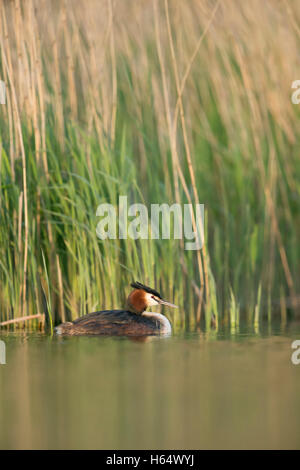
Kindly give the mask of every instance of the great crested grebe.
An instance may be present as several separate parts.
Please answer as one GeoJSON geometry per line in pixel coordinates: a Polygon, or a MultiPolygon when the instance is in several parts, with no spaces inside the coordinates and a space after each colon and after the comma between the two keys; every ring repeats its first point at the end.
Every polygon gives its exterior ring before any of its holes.
{"type": "Polygon", "coordinates": [[[134,289],[127,298],[127,308],[123,310],[113,310],[101,311],[88,314],[71,322],[67,322],[60,325],[55,328],[56,333],[62,335],[99,335],[138,336],[163,334],[165,335],[171,333],[171,326],[169,320],[162,314],[151,312],[145,312],[147,307],[161,304],[176,308],[178,307],[162,299],[161,295],[157,291],[138,282],[130,284],[134,289]]]}

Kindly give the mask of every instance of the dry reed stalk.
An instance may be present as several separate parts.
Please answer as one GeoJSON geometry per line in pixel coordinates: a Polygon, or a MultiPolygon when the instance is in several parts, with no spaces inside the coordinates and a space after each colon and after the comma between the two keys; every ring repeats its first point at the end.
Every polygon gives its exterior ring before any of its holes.
{"type": "Polygon", "coordinates": [[[285,5],[285,7],[288,13],[289,17],[289,18],[294,29],[299,37],[300,39],[300,29],[298,24],[295,18],[294,12],[293,12],[289,3],[288,0],[283,0],[285,5]]]}
{"type": "Polygon", "coordinates": [[[24,94],[23,81],[22,70],[23,72],[23,57],[21,43],[21,37],[22,31],[21,22],[21,13],[20,0],[14,0],[14,24],[16,25],[15,30],[16,46],[17,60],[17,64],[18,78],[16,88],[19,99],[19,103],[22,105],[24,100],[23,98],[24,94]]]}
{"type": "Polygon", "coordinates": [[[115,51],[114,28],[114,22],[113,11],[112,0],[108,0],[110,20],[112,26],[110,34],[110,50],[111,58],[112,66],[111,64],[112,72],[112,99],[111,122],[110,137],[111,139],[112,147],[114,147],[115,135],[116,118],[117,108],[117,79],[116,60],[115,51]]]}
{"type": "Polygon", "coordinates": [[[18,249],[20,255],[22,251],[22,220],[23,202],[23,191],[21,191],[19,196],[18,209],[18,216],[19,214],[18,221],[18,249]]]}
{"type": "Polygon", "coordinates": [[[56,253],[56,262],[58,278],[59,298],[59,308],[61,316],[60,317],[63,323],[64,322],[66,321],[64,303],[63,284],[62,278],[62,274],[59,260],[59,256],[56,253]]]}
{"type": "MultiPolygon", "coordinates": [[[[41,134],[39,124],[40,108],[37,93],[37,78],[38,72],[37,68],[39,62],[36,39],[36,32],[34,26],[34,8],[32,0],[27,3],[28,20],[30,25],[30,33],[28,36],[28,45],[31,68],[31,74],[30,87],[32,91],[31,95],[33,120],[33,127],[35,146],[35,159],[36,157],[38,171],[40,171],[41,163],[40,165],[41,151],[41,134]]],[[[40,186],[37,185],[36,201],[37,207],[37,212],[36,216],[37,222],[37,240],[40,245],[41,219],[41,201],[40,186]]]]}
{"type": "Polygon", "coordinates": [[[30,25],[30,34],[28,37],[28,44],[30,60],[31,70],[31,81],[32,97],[31,95],[32,102],[33,124],[34,135],[35,145],[35,155],[38,166],[40,169],[41,143],[41,135],[39,125],[39,106],[37,92],[37,73],[36,66],[38,62],[37,52],[36,47],[36,41],[33,16],[34,16],[32,1],[28,5],[28,14],[30,25]]]}
{"type": "Polygon", "coordinates": [[[66,51],[67,66],[68,80],[68,84],[70,104],[73,119],[77,119],[77,105],[75,77],[75,68],[72,51],[72,43],[71,45],[72,38],[70,38],[70,32],[68,26],[68,16],[67,12],[68,8],[68,4],[66,0],[63,0],[62,5],[62,20],[64,35],[66,51]]]}
{"type": "Polygon", "coordinates": [[[36,41],[36,58],[35,65],[37,86],[39,101],[39,112],[41,127],[41,146],[42,160],[45,174],[47,182],[49,182],[49,176],[47,156],[46,147],[46,130],[45,107],[45,97],[44,82],[42,66],[40,58],[42,57],[40,40],[39,31],[35,15],[33,10],[32,23],[35,41],[36,41]]]}
{"type": "MultiPolygon", "coordinates": [[[[10,95],[8,92],[6,95],[7,109],[9,128],[10,140],[9,138],[10,146],[10,165],[12,176],[13,183],[15,180],[15,154],[16,152],[14,144],[15,141],[14,136],[14,125],[13,127],[14,119],[12,105],[10,95]]],[[[4,63],[4,46],[7,53],[7,59],[9,70],[12,71],[12,66],[10,52],[8,30],[7,25],[5,7],[3,2],[2,5],[2,20],[3,26],[2,30],[4,31],[4,41],[1,50],[2,59],[2,63],[4,63]]],[[[7,84],[8,82],[7,72],[5,67],[3,67],[4,80],[7,84]]]]}
{"type": "MultiPolygon", "coordinates": [[[[7,72],[12,94],[13,104],[17,118],[16,124],[21,147],[22,165],[23,184],[24,200],[24,215],[25,233],[24,252],[23,275],[23,286],[22,290],[23,298],[22,311],[24,315],[26,307],[26,287],[28,252],[28,209],[27,186],[26,163],[26,158],[22,132],[21,121],[19,112],[18,107],[18,103],[15,90],[14,84],[9,70],[5,52],[4,50],[3,54],[4,62],[7,72]]],[[[1,45],[3,49],[3,44],[1,41],[1,45]]]]}
{"type": "Polygon", "coordinates": [[[14,324],[27,321],[30,320],[37,319],[41,319],[43,323],[44,321],[45,315],[43,314],[34,314],[36,315],[32,315],[22,316],[22,317],[4,321],[0,323],[0,326],[6,326],[12,324],[14,324]]]}
{"type": "MultiPolygon", "coordinates": [[[[269,227],[269,238],[265,237],[265,245],[269,252],[269,259],[267,276],[268,286],[268,298],[272,297],[271,296],[271,290],[274,276],[275,252],[275,241],[276,243],[275,234],[274,219],[269,217],[270,222],[269,227]]],[[[276,158],[274,145],[272,145],[270,153],[269,170],[269,183],[270,191],[272,199],[276,198],[277,175],[276,158]]]]}
{"type": "Polygon", "coordinates": [[[1,138],[0,141],[0,188],[2,184],[1,178],[2,172],[2,159],[3,143],[1,138]]]}
{"type": "Polygon", "coordinates": [[[27,25],[29,22],[28,12],[28,8],[30,8],[30,2],[24,4],[24,13],[21,17],[22,39],[23,63],[24,85],[24,121],[25,121],[29,131],[32,132],[32,122],[31,118],[32,110],[32,96],[33,92],[30,73],[30,66],[28,54],[28,44],[27,37],[31,35],[27,33],[27,25]]]}
{"type": "Polygon", "coordinates": [[[56,32],[54,28],[53,19],[49,20],[50,33],[50,37],[52,48],[52,53],[54,64],[54,82],[55,80],[54,89],[55,102],[56,118],[56,128],[59,142],[63,150],[65,145],[64,138],[64,112],[63,105],[62,88],[60,74],[60,61],[58,44],[58,40],[61,27],[61,12],[59,12],[59,17],[56,30],[56,32]]]}
{"type": "MultiPolygon", "coordinates": [[[[41,154],[42,156],[42,164],[47,183],[49,183],[50,178],[48,166],[46,147],[46,134],[45,111],[45,107],[44,103],[45,99],[44,84],[42,66],[40,61],[41,53],[40,38],[32,2],[30,10],[31,38],[32,61],[35,65],[33,73],[34,107],[35,125],[34,127],[37,145],[36,150],[36,156],[38,167],[40,166],[41,154]],[[40,129],[37,117],[39,115],[40,117],[41,129],[40,129]]],[[[49,275],[54,285],[56,284],[55,267],[55,249],[53,232],[51,224],[48,220],[47,223],[47,230],[49,239],[50,249],[49,263],[50,263],[49,275]]],[[[40,225],[41,199],[40,188],[38,184],[37,191],[37,233],[38,241],[40,238],[40,225]]]]}

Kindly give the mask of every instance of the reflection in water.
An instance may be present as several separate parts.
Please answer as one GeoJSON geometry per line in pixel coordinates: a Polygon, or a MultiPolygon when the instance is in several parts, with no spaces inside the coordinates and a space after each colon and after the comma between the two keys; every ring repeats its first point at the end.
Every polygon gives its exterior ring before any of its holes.
{"type": "Polygon", "coordinates": [[[184,334],[166,338],[152,337],[140,339],[84,337],[58,338],[35,334],[1,334],[0,338],[6,342],[7,366],[0,366],[0,448],[231,448],[300,448],[300,366],[293,366],[290,359],[292,339],[300,338],[300,326],[295,325],[290,331],[273,331],[251,332],[241,327],[236,331],[184,334]]]}

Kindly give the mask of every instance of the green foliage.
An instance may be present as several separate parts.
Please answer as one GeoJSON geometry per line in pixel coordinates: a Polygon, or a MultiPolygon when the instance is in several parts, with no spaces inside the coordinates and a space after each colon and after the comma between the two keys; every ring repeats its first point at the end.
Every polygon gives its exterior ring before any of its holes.
{"type": "MultiPolygon", "coordinates": [[[[15,38],[11,29],[8,33],[11,50],[5,46],[5,54],[16,66],[9,81],[3,59],[0,67],[6,79],[10,106],[0,109],[0,218],[0,320],[41,311],[39,277],[47,282],[53,322],[75,318],[97,309],[123,306],[130,282],[135,279],[160,289],[164,296],[180,306],[180,311],[169,312],[175,328],[195,325],[201,284],[196,253],[185,251],[178,240],[99,240],[96,235],[96,210],[99,203],[108,202],[117,206],[119,195],[127,195],[130,203],[160,203],[189,202],[182,178],[185,182],[189,197],[195,203],[190,171],[187,164],[187,143],[182,132],[185,124],[199,199],[205,206],[207,217],[205,246],[209,288],[210,298],[205,300],[205,322],[208,329],[212,313],[217,325],[229,321],[234,328],[242,315],[256,322],[267,316],[266,305],[278,305],[279,297],[286,297],[299,290],[299,175],[297,107],[291,108],[289,97],[281,103],[279,94],[267,101],[268,82],[270,75],[281,79],[282,71],[277,63],[278,45],[266,30],[260,40],[271,48],[269,62],[259,57],[261,44],[248,44],[241,29],[235,28],[240,37],[241,49],[227,36],[232,27],[214,29],[215,52],[212,56],[210,40],[204,41],[191,69],[183,96],[184,124],[177,118],[175,138],[167,125],[167,112],[174,119],[177,97],[174,73],[168,51],[169,43],[164,35],[155,42],[153,17],[138,40],[134,40],[128,24],[127,42],[116,32],[114,55],[104,55],[101,81],[92,65],[98,51],[92,49],[101,40],[88,41],[89,31],[84,31],[84,15],[77,36],[71,15],[63,34],[79,44],[72,52],[75,66],[62,60],[56,62],[52,50],[39,46],[38,38],[43,30],[46,37],[50,26],[37,23],[37,29],[30,29],[31,39],[20,31],[20,38],[28,55],[28,67],[33,74],[35,62],[29,40],[35,41],[40,60],[43,89],[33,83],[30,92],[35,93],[37,120],[35,124],[33,111],[19,95],[23,58],[18,62],[14,52],[15,38]],[[26,188],[24,187],[21,145],[16,111],[12,108],[14,88],[17,96],[26,161],[26,188]],[[292,292],[280,251],[284,250],[293,282],[292,292]],[[166,78],[169,110],[163,97],[163,78],[166,78]],[[24,285],[24,264],[26,235],[28,239],[26,275],[24,285]],[[28,227],[25,223],[24,191],[28,201],[28,227]],[[182,179],[173,160],[175,143],[182,179]],[[158,58],[159,40],[161,44],[165,70],[158,58]],[[56,63],[59,75],[52,71],[56,63]],[[60,94],[57,88],[58,82],[63,90],[60,94]],[[21,300],[25,291],[25,306],[21,300]]],[[[190,27],[178,25],[173,31],[178,63],[182,77],[205,23],[200,31],[196,11],[185,9],[182,13],[190,27]]],[[[252,32],[251,14],[244,2],[244,16],[237,9],[230,20],[252,32]]],[[[63,55],[67,46],[66,37],[57,35],[54,41],[47,41],[63,55]]],[[[171,23],[181,18],[171,13],[171,23]]],[[[297,41],[292,31],[290,41],[297,41]]]]}

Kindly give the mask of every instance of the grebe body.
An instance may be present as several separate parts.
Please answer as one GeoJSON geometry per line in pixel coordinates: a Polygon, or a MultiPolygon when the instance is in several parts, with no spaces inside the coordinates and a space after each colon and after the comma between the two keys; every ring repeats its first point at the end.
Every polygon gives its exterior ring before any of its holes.
{"type": "Polygon", "coordinates": [[[147,307],[162,304],[172,307],[176,306],[162,299],[160,294],[155,290],[137,282],[130,284],[134,289],[130,294],[127,300],[127,308],[123,310],[108,310],[91,313],[79,318],[72,322],[67,322],[62,324],[55,328],[56,334],[73,336],[80,335],[100,335],[123,336],[166,335],[171,334],[171,325],[168,319],[163,315],[159,313],[145,311],[147,307]]]}

